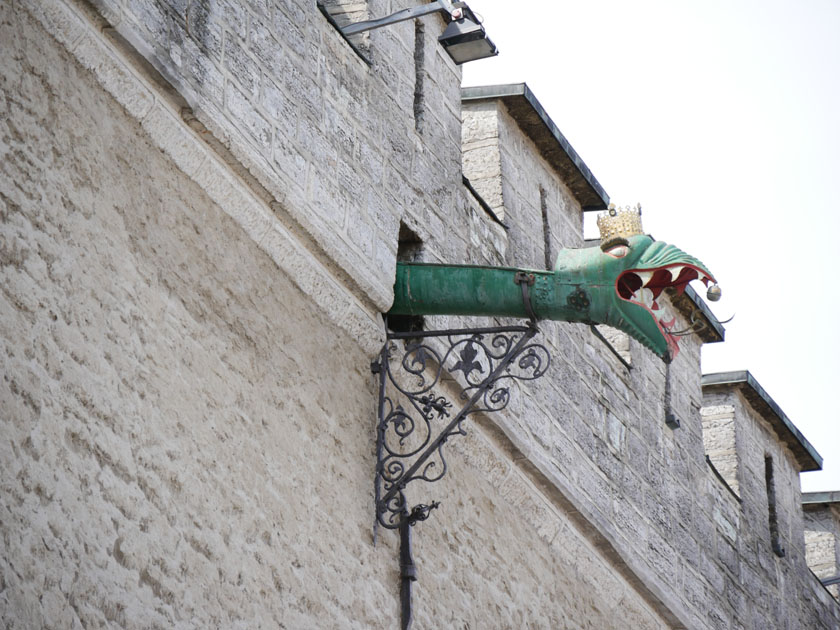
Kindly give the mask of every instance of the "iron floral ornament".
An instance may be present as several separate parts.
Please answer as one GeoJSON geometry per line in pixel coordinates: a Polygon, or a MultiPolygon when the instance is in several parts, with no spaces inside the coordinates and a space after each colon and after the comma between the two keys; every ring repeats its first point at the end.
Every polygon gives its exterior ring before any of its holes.
{"type": "Polygon", "coordinates": [[[380,376],[380,389],[375,496],[377,521],[382,527],[397,529],[403,520],[425,520],[429,511],[438,505],[434,502],[409,509],[404,490],[413,481],[436,482],[447,473],[447,464],[443,446],[453,436],[466,434],[463,424],[472,414],[499,412],[510,404],[512,382],[535,380],[544,374],[550,365],[550,357],[545,347],[531,340],[538,330],[533,326],[513,326],[470,330],[451,330],[428,333],[392,333],[373,368],[380,376]],[[443,376],[459,379],[461,405],[459,411],[447,396],[438,391],[443,376]]]}
{"type": "Polygon", "coordinates": [[[400,536],[400,571],[401,629],[408,630],[412,623],[412,583],[418,579],[411,548],[411,530],[416,523],[428,519],[432,510],[440,507],[437,501],[409,506],[405,490],[414,481],[432,483],[444,477],[448,468],[443,447],[451,437],[466,434],[463,424],[472,414],[497,412],[507,408],[512,398],[511,386],[514,382],[534,380],[545,374],[550,364],[549,353],[543,346],[532,341],[538,330],[532,319],[528,325],[465,330],[400,333],[390,333],[377,361],[372,362],[372,371],[379,376],[379,395],[376,449],[375,496],[376,524],[389,529],[398,529],[400,536]],[[457,380],[461,390],[459,398],[463,403],[458,412],[448,396],[440,392],[444,376],[457,380]]]}

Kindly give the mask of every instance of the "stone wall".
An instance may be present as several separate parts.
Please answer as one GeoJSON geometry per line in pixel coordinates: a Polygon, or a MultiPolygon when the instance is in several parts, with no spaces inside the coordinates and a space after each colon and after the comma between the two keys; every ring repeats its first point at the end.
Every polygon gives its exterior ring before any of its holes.
{"type": "MultiPolygon", "coordinates": [[[[840,508],[834,503],[817,503],[804,505],[805,523],[805,537],[806,557],[808,565],[817,577],[821,579],[833,578],[840,575],[840,508]]],[[[829,592],[840,601],[840,585],[836,584],[827,587],[829,592]]]]}
{"type": "MultiPolygon", "coordinates": [[[[314,296],[300,289],[209,194],[160,151],[143,128],[20,7],[3,6],[0,18],[3,45],[2,202],[2,302],[3,375],[0,402],[3,410],[0,617],[3,627],[203,627],[368,628],[397,626],[395,539],[379,532],[379,547],[372,545],[372,380],[364,347],[324,314],[314,296]]],[[[620,617],[651,630],[667,627],[559,507],[551,503],[496,441],[479,429],[459,444],[450,483],[441,484],[442,516],[416,537],[422,580],[416,590],[419,627],[487,627],[489,618],[502,627],[604,628],[620,617]]]]}
{"type": "Polygon", "coordinates": [[[738,386],[720,385],[704,388],[704,418],[711,434],[707,440],[713,462],[724,460],[720,470],[725,479],[732,470],[738,470],[737,503],[732,496],[729,510],[716,512],[718,520],[718,553],[723,563],[723,576],[745,586],[738,600],[745,611],[749,610],[756,628],[778,623],[777,627],[836,627],[840,622],[840,611],[810,571],[806,560],[804,527],[799,479],[801,466],[796,457],[785,445],[770,421],[750,404],[738,386]],[[779,592],[778,600],[752,597],[749,593],[758,588],[779,592]],[[771,528],[771,519],[776,521],[778,549],[774,549],[774,532],[771,528]],[[768,460],[773,471],[772,488],[767,482],[768,460]],[[775,514],[771,517],[770,502],[775,503],[775,514]]]}
{"type": "MultiPolygon", "coordinates": [[[[356,54],[309,0],[234,2],[226,0],[159,0],[139,2],[124,0],[97,0],[93,2],[110,24],[151,62],[188,102],[196,116],[276,201],[278,217],[299,227],[311,240],[320,258],[351,275],[347,280],[375,311],[387,310],[391,300],[399,220],[404,220],[447,259],[463,254],[465,242],[456,238],[442,238],[445,233],[463,235],[467,202],[460,184],[460,120],[458,100],[460,72],[432,37],[440,17],[423,18],[431,26],[425,30],[423,67],[416,66],[415,24],[408,22],[370,33],[368,54],[372,67],[356,54]],[[421,135],[413,120],[417,74],[422,72],[426,121],[421,135]]],[[[366,3],[370,14],[379,16],[400,8],[396,3],[374,0],[366,3]]]]}
{"type": "MultiPolygon", "coordinates": [[[[422,238],[425,260],[540,263],[541,187],[551,209],[552,246],[581,245],[579,204],[501,109],[497,117],[505,218],[519,227],[507,236],[461,187],[459,72],[434,41],[441,21],[435,16],[370,34],[369,67],[309,2],[121,1],[28,0],[1,4],[3,55],[0,180],[2,196],[2,337],[4,345],[2,491],[2,622],[12,627],[92,625],[363,628],[395,626],[398,620],[396,537],[371,533],[374,383],[367,367],[384,337],[378,314],[389,306],[400,221],[422,238]],[[417,33],[425,53],[417,65],[417,33]],[[420,72],[424,98],[415,98],[420,72]]],[[[584,325],[541,323],[541,338],[555,359],[548,377],[516,391],[509,409],[469,424],[469,436],[452,444],[450,473],[436,488],[443,506],[414,532],[420,577],[415,590],[418,627],[711,628],[838,627],[836,603],[821,598],[806,570],[793,466],[779,457],[778,489],[788,561],[756,551],[752,528],[760,507],[741,505],[723,487],[704,461],[698,338],[688,338],[670,368],[634,341],[629,344],[630,370],[584,325]],[[673,431],[663,423],[666,378],[681,428],[673,431]]],[[[370,14],[383,15],[403,4],[370,1],[370,14]]],[[[744,496],[750,495],[751,468],[744,465],[744,496]]],[[[756,438],[744,448],[773,446],[756,438]]]]}
{"type": "Polygon", "coordinates": [[[464,145],[463,166],[465,174],[499,217],[503,219],[510,228],[508,232],[509,243],[506,265],[539,269],[552,268],[559,250],[565,247],[581,247],[583,243],[582,212],[581,205],[554,169],[541,157],[533,142],[521,130],[501,102],[489,100],[468,103],[464,108],[464,122],[462,137],[464,145]]]}
{"type": "Polygon", "coordinates": [[[705,406],[701,411],[705,452],[713,465],[736,495],[740,496],[739,489],[738,453],[736,445],[735,410],[734,405],[722,405],[718,406],[705,406]]]}
{"type": "Polygon", "coordinates": [[[378,623],[377,608],[389,608],[391,596],[375,579],[388,567],[385,554],[372,555],[358,574],[373,583],[365,594],[354,593],[343,580],[341,567],[369,547],[368,519],[349,519],[345,526],[358,532],[346,539],[328,535],[324,524],[335,522],[333,510],[369,501],[367,439],[343,434],[340,450],[328,427],[367,424],[370,381],[360,347],[338,331],[214,201],[158,150],[141,127],[19,7],[2,4],[3,103],[2,222],[4,241],[2,280],[3,380],[0,389],[3,413],[2,465],[3,627],[306,627],[315,619],[333,619],[340,627],[369,627],[378,623]],[[318,376],[332,366],[345,374],[328,392],[318,376]],[[324,466],[358,483],[325,484],[324,466]],[[329,596],[312,601],[304,584],[330,586],[329,596]],[[331,452],[329,465],[311,454],[331,452]]]}

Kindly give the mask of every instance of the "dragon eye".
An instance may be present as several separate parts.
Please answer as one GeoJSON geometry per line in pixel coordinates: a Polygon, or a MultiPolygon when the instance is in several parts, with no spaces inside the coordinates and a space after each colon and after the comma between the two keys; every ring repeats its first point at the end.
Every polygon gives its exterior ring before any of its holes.
{"type": "Polygon", "coordinates": [[[611,247],[604,252],[613,257],[618,258],[622,258],[626,256],[629,252],[629,246],[621,244],[611,247]]]}

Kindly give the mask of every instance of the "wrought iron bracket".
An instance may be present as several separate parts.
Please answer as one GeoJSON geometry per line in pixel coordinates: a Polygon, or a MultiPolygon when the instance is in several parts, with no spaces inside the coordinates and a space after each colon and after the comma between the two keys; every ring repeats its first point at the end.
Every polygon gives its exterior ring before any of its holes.
{"type": "MultiPolygon", "coordinates": [[[[532,340],[539,331],[534,317],[526,325],[416,332],[390,332],[378,359],[371,364],[371,371],[379,377],[376,447],[375,492],[375,526],[399,530],[401,541],[401,602],[403,630],[411,626],[411,583],[418,579],[411,553],[410,527],[427,518],[439,502],[419,503],[410,508],[405,490],[415,481],[432,483],[444,477],[448,469],[443,447],[451,437],[466,434],[463,423],[471,414],[501,412],[511,401],[511,386],[516,382],[536,380],[546,372],[550,364],[550,356],[546,347],[532,340]],[[442,391],[441,382],[443,378],[455,380],[460,387],[462,404],[455,415],[452,397],[442,391]]],[[[528,277],[521,279],[524,301],[528,306],[528,277]]]]}

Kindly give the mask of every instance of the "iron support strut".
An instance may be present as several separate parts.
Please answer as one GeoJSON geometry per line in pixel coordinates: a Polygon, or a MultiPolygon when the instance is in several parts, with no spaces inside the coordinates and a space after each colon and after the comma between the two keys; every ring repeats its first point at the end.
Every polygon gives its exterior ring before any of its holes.
{"type": "Polygon", "coordinates": [[[401,516],[399,528],[400,538],[400,567],[401,585],[400,590],[401,612],[401,630],[409,630],[413,622],[412,607],[412,583],[417,581],[417,571],[412,557],[411,534],[411,529],[416,522],[427,519],[432,509],[438,508],[439,503],[435,502],[430,505],[417,505],[409,514],[406,510],[401,516]]]}
{"type": "Polygon", "coordinates": [[[534,274],[520,273],[513,281],[521,286],[522,298],[529,320],[526,326],[389,333],[379,359],[371,364],[371,371],[379,376],[379,387],[376,455],[374,545],[377,525],[400,531],[400,601],[402,630],[408,630],[412,624],[412,583],[418,579],[411,548],[411,528],[419,521],[426,520],[439,503],[419,504],[410,509],[404,492],[409,483],[416,480],[436,482],[446,474],[447,466],[442,447],[452,435],[466,435],[462,422],[472,413],[502,411],[510,402],[510,382],[534,380],[543,375],[549,367],[550,357],[546,347],[531,341],[537,333],[536,316],[531,305],[529,288],[536,282],[534,274]],[[461,372],[462,399],[467,401],[453,418],[435,435],[433,421],[449,418],[452,403],[434,390],[445,370],[453,377],[461,372]],[[402,357],[391,366],[399,339],[404,343],[402,357]]]}
{"type": "MultiPolygon", "coordinates": [[[[401,629],[407,630],[412,624],[412,584],[418,577],[411,550],[411,528],[416,522],[427,519],[439,503],[417,504],[410,508],[404,490],[414,480],[433,482],[442,478],[448,470],[442,447],[452,435],[466,435],[462,422],[471,414],[501,411],[510,403],[510,382],[535,380],[544,374],[551,361],[546,347],[532,341],[538,330],[533,319],[525,326],[515,326],[418,332],[390,333],[379,359],[370,366],[379,379],[378,419],[376,453],[375,498],[376,526],[400,530],[400,575],[401,629]],[[450,417],[451,401],[434,391],[444,372],[459,380],[465,402],[456,415],[450,417]],[[440,420],[447,423],[437,431],[434,426],[440,420]],[[404,347],[398,353],[398,342],[404,347]]],[[[528,301],[528,278],[522,278],[523,298],[528,301]]]]}
{"type": "Polygon", "coordinates": [[[411,524],[406,513],[405,517],[401,519],[399,528],[400,536],[400,572],[401,582],[400,591],[401,613],[401,630],[409,630],[412,624],[412,583],[417,580],[416,567],[413,562],[411,547],[411,524]]]}

